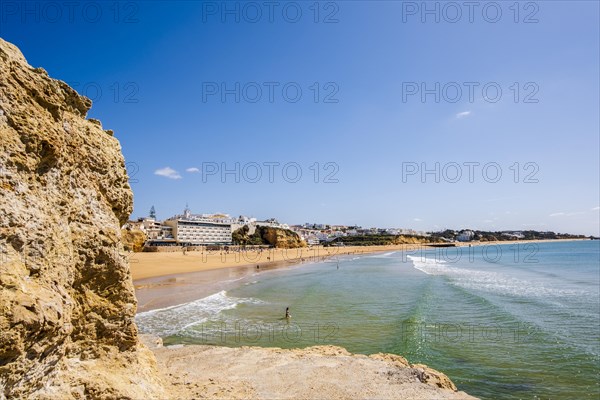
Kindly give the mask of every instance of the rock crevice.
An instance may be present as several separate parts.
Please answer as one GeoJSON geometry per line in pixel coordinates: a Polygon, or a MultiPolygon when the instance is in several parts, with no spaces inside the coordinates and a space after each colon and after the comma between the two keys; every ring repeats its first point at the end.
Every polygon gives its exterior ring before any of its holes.
{"type": "Polygon", "coordinates": [[[148,398],[165,397],[153,355],[138,340],[134,320],[136,301],[127,261],[123,253],[120,228],[132,211],[132,195],[119,142],[104,131],[99,123],[84,119],[92,103],[63,82],[50,78],[44,69],[30,67],[21,53],[15,46],[0,39],[0,397],[17,398],[148,398]]]}

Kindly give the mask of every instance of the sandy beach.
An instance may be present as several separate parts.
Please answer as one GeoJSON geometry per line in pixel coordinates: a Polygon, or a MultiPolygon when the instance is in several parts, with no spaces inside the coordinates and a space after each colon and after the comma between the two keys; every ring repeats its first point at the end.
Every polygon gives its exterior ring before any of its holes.
{"type": "Polygon", "coordinates": [[[337,256],[392,251],[417,249],[422,245],[403,244],[405,245],[375,246],[361,246],[329,247],[315,246],[308,248],[286,249],[266,249],[262,251],[248,250],[237,252],[216,251],[192,252],[175,252],[155,253],[151,252],[137,253],[132,253],[129,258],[134,282],[142,279],[204,271],[225,268],[236,267],[259,266],[259,268],[296,264],[304,262],[314,262],[337,256]]]}
{"type": "MultiPolygon", "coordinates": [[[[304,264],[329,260],[333,262],[338,257],[396,251],[404,251],[412,255],[419,255],[422,250],[431,249],[427,244],[404,244],[400,245],[327,247],[318,246],[298,249],[268,249],[261,252],[256,251],[230,252],[221,251],[199,252],[131,253],[130,263],[138,305],[138,312],[176,305],[202,298],[234,286],[236,281],[255,273],[284,268],[296,268],[304,264]]],[[[454,243],[457,247],[505,245],[518,244],[524,246],[528,244],[545,242],[547,241],[504,241],[500,242],[484,242],[454,243]]],[[[450,258],[455,250],[449,248],[447,253],[450,258]]]]}
{"type": "Polygon", "coordinates": [[[284,268],[294,268],[304,264],[313,263],[339,257],[380,252],[401,251],[418,251],[422,245],[403,244],[405,245],[381,246],[316,247],[297,249],[270,249],[262,251],[226,252],[214,251],[205,253],[197,252],[187,252],[184,256],[183,252],[149,253],[133,253],[129,259],[138,301],[138,312],[175,305],[205,297],[221,290],[226,290],[238,280],[255,273],[284,268]]]}
{"type": "MultiPolygon", "coordinates": [[[[428,247],[430,244],[410,244],[375,246],[352,246],[332,247],[314,246],[309,248],[287,249],[266,249],[262,251],[246,250],[239,252],[214,251],[196,252],[167,252],[163,253],[157,252],[130,253],[129,259],[134,282],[145,279],[226,268],[237,267],[259,266],[260,268],[296,264],[304,262],[317,262],[331,257],[358,254],[394,251],[413,251],[428,247]]],[[[557,240],[522,240],[518,241],[454,243],[457,247],[470,246],[520,244],[548,242],[556,242],[557,240]]],[[[568,241],[581,239],[564,239],[568,241]]]]}

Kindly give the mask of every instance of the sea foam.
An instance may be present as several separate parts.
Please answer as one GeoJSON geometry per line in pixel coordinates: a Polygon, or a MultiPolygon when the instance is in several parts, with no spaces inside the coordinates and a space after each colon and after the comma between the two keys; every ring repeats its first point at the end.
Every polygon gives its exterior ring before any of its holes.
{"type": "Polygon", "coordinates": [[[136,315],[136,321],[141,332],[155,335],[163,337],[176,334],[194,326],[202,323],[214,318],[223,311],[235,308],[240,304],[246,303],[257,304],[261,303],[260,300],[249,298],[237,298],[228,296],[226,291],[223,290],[210,296],[187,303],[143,312],[136,315]]]}
{"type": "Polygon", "coordinates": [[[482,270],[474,268],[462,268],[455,265],[444,260],[438,260],[431,258],[411,256],[406,256],[413,263],[413,267],[428,275],[439,275],[448,277],[453,284],[464,289],[473,290],[478,290],[503,295],[508,295],[518,297],[524,297],[542,299],[549,301],[556,298],[577,297],[589,295],[586,291],[560,288],[545,285],[540,283],[533,285],[529,281],[512,277],[498,270],[491,270],[491,268],[502,268],[502,265],[489,264],[489,270],[482,270]]]}
{"type": "Polygon", "coordinates": [[[448,268],[443,265],[447,262],[443,260],[437,260],[429,258],[412,256],[408,254],[407,258],[413,263],[413,267],[428,275],[443,275],[448,273],[448,268]]]}

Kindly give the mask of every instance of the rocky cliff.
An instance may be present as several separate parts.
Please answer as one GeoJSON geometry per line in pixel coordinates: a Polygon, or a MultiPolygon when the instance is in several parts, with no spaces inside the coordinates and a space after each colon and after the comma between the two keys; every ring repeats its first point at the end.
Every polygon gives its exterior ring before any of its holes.
{"type": "Polygon", "coordinates": [[[146,242],[147,238],[146,234],[142,231],[138,229],[121,229],[122,241],[125,251],[139,252],[143,251],[144,243],[146,242]]]}
{"type": "Polygon", "coordinates": [[[298,234],[290,230],[286,229],[261,226],[257,226],[253,234],[249,234],[249,227],[246,225],[232,233],[233,243],[239,245],[269,245],[278,248],[298,248],[307,246],[306,242],[303,241],[298,234]]]}
{"type": "Polygon", "coordinates": [[[286,229],[275,228],[269,227],[263,227],[261,233],[264,240],[269,244],[277,248],[293,248],[306,247],[306,243],[302,241],[298,234],[290,230],[286,229]]]}
{"type": "Polygon", "coordinates": [[[134,318],[136,303],[129,270],[121,242],[120,226],[126,221],[132,209],[132,195],[118,141],[95,120],[85,120],[92,101],[79,95],[65,83],[50,78],[43,69],[30,67],[17,47],[0,39],[0,356],[0,397],[57,399],[84,398],[150,398],[165,397],[153,355],[139,343],[134,318]]]}

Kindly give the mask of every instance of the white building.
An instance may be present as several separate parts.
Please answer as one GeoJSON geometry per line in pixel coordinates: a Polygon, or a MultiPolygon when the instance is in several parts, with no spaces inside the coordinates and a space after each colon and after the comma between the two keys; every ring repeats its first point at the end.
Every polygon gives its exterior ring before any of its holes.
{"type": "Polygon", "coordinates": [[[171,227],[173,236],[177,243],[181,245],[212,245],[216,244],[227,245],[232,243],[232,224],[237,221],[226,214],[191,214],[190,210],[186,208],[183,214],[172,217],[164,221],[164,225],[171,227]]]}
{"type": "Polygon", "coordinates": [[[506,236],[512,239],[524,239],[525,236],[524,236],[522,232],[504,232],[506,233],[502,233],[502,235],[506,236]]]}
{"type": "Polygon", "coordinates": [[[140,223],[139,229],[145,233],[147,238],[151,240],[156,239],[162,236],[162,224],[158,222],[152,218],[145,218],[138,220],[140,223]]]}
{"type": "Polygon", "coordinates": [[[320,243],[320,242],[319,238],[315,235],[310,235],[302,239],[310,246],[315,245],[319,245],[320,243]]]}
{"type": "Polygon", "coordinates": [[[234,232],[239,229],[245,226],[248,226],[250,235],[254,233],[256,228],[256,218],[253,218],[245,216],[240,216],[232,222],[231,227],[232,232],[234,232]]]}
{"type": "Polygon", "coordinates": [[[280,223],[274,218],[271,218],[264,221],[255,221],[255,225],[257,226],[261,226],[268,227],[286,229],[290,229],[289,225],[280,223]]]}
{"type": "Polygon", "coordinates": [[[457,237],[457,240],[460,242],[467,242],[473,240],[474,234],[474,232],[469,230],[464,230],[466,231],[462,231],[457,237]]]}

